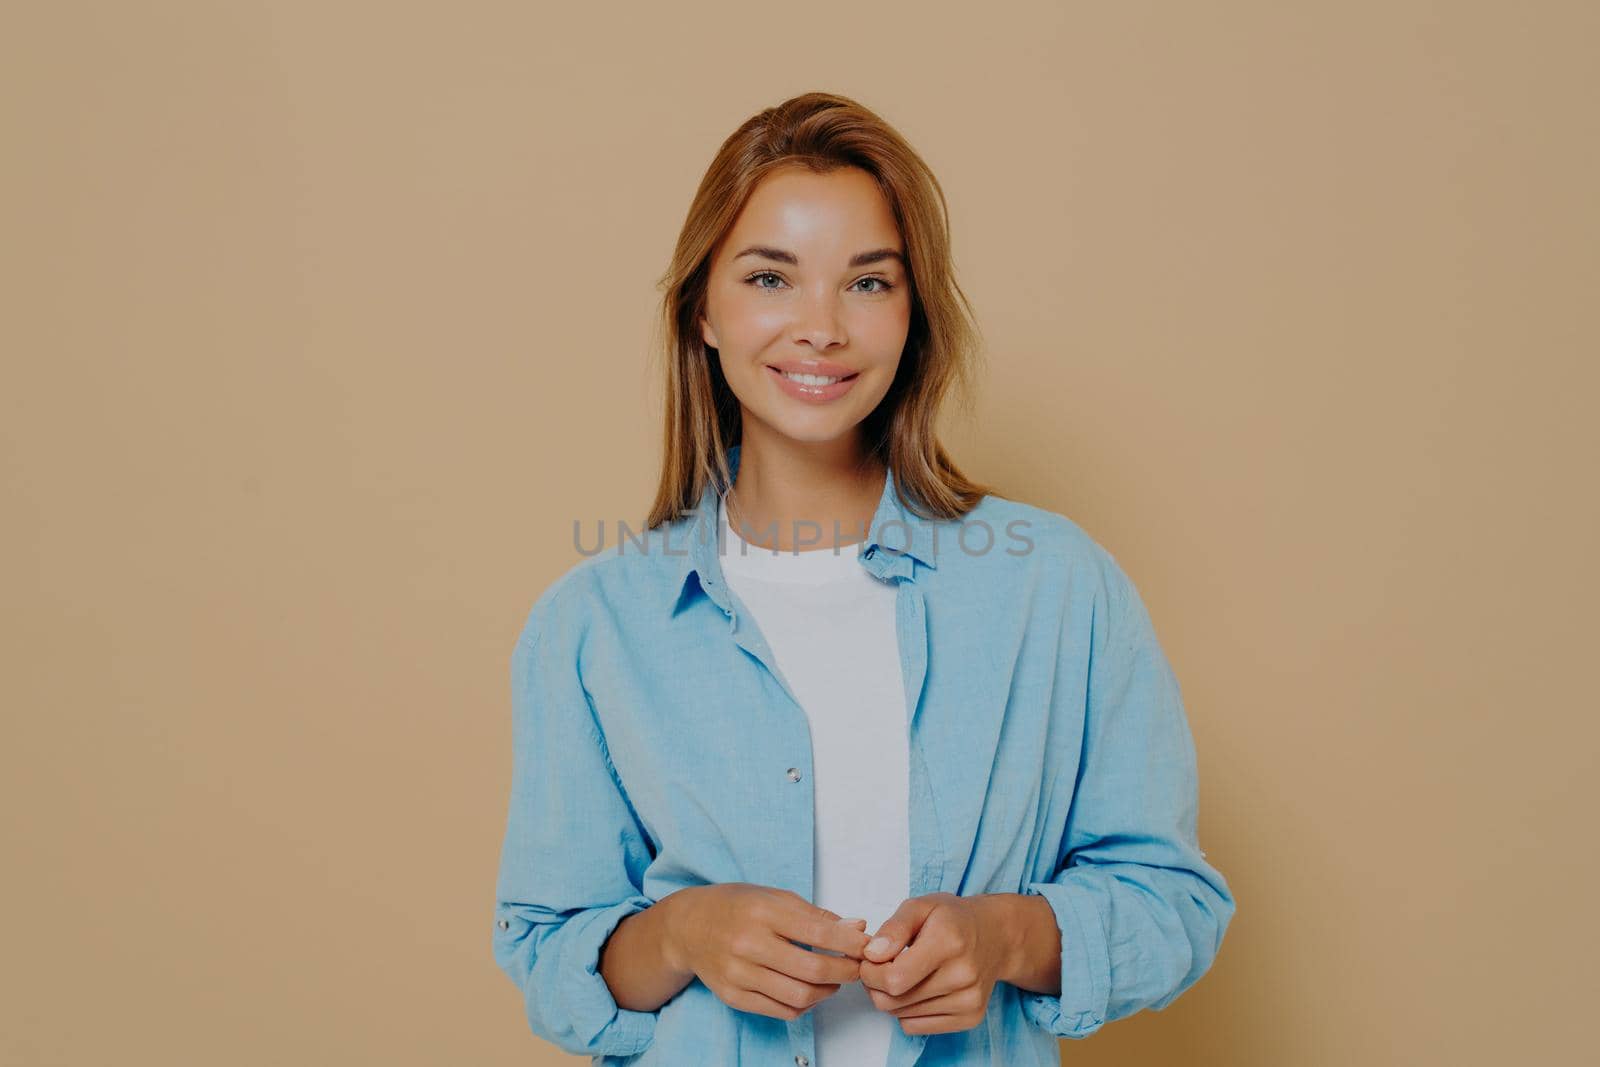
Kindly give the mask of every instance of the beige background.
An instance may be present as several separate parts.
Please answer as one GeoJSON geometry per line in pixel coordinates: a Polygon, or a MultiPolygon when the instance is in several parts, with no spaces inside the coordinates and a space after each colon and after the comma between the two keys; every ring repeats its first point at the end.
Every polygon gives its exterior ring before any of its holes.
{"type": "Polygon", "coordinates": [[[575,1063],[529,1035],[515,990],[490,959],[492,892],[509,778],[508,653],[532,598],[573,560],[571,519],[642,519],[655,481],[659,395],[648,350],[657,279],[700,173],[721,139],[751,112],[811,87],[851,94],[902,128],[946,184],[961,275],[981,314],[990,365],[976,420],[949,426],[958,461],[1006,493],[1069,514],[1120,557],[1142,590],[1183,685],[1201,757],[1202,843],[1234,885],[1241,907],[1212,973],[1164,1013],[1143,1013],[1062,1050],[1076,1064],[1280,1065],[1574,1063],[1592,1039],[1596,776],[1595,294],[1600,288],[1594,4],[1397,3],[672,5],[619,12],[528,3],[10,3],[0,35],[3,580],[0,781],[5,878],[0,1060],[8,1064],[575,1063]]]}

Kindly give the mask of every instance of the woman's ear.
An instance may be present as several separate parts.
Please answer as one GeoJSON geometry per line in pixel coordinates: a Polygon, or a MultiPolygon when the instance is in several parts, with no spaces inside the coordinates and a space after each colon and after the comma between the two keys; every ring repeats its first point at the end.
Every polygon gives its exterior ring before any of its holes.
{"type": "Polygon", "coordinates": [[[711,348],[720,349],[713,330],[710,325],[708,319],[702,315],[700,319],[703,344],[711,348]]]}

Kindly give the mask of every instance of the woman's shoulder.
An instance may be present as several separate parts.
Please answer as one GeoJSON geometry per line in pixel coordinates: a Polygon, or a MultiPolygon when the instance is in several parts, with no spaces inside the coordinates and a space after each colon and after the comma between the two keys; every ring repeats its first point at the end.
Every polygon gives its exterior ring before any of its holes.
{"type": "Polygon", "coordinates": [[[1068,514],[1022,500],[989,493],[963,517],[950,522],[951,532],[948,536],[957,555],[972,555],[973,548],[992,535],[995,544],[1006,556],[1031,564],[1030,569],[1040,574],[1094,572],[1113,582],[1126,579],[1126,575],[1113,553],[1081,524],[1068,514]]]}
{"type": "Polygon", "coordinates": [[[665,550],[659,540],[652,539],[646,547],[625,548],[621,545],[607,547],[573,561],[535,594],[523,629],[526,635],[541,629],[558,629],[568,632],[582,632],[598,613],[641,609],[651,603],[670,604],[675,580],[682,581],[682,549],[665,550]]]}

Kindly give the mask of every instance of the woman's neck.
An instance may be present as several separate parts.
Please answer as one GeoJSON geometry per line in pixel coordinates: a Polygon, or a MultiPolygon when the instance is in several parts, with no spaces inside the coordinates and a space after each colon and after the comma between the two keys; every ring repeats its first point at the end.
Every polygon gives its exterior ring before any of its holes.
{"type": "Polygon", "coordinates": [[[818,445],[788,441],[778,443],[747,437],[740,443],[739,468],[725,500],[730,522],[742,538],[759,547],[789,551],[849,545],[865,540],[884,487],[885,468],[875,457],[863,456],[855,443],[818,445]]]}

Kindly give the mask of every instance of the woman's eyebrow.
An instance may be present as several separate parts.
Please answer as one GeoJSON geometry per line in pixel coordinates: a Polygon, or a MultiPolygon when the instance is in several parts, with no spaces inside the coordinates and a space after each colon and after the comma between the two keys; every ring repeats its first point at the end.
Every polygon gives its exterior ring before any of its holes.
{"type": "MultiPolygon", "coordinates": [[[[853,268],[866,265],[888,259],[897,261],[904,267],[904,256],[898,251],[891,248],[881,248],[858,253],[849,260],[848,267],[853,268]]],[[[768,246],[754,245],[744,249],[732,258],[737,259],[747,255],[753,255],[793,265],[798,265],[799,259],[793,252],[768,246]]]]}

